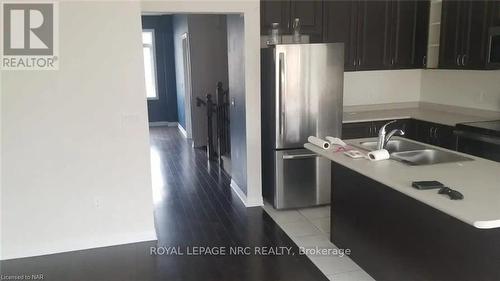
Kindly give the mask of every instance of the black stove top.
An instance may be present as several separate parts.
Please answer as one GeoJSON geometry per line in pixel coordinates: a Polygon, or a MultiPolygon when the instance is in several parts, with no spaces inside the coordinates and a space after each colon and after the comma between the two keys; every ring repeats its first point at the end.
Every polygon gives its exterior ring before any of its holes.
{"type": "Polygon", "coordinates": [[[494,120],[490,121],[486,121],[472,122],[457,124],[457,129],[476,133],[481,134],[495,136],[500,137],[500,120],[494,120]]]}

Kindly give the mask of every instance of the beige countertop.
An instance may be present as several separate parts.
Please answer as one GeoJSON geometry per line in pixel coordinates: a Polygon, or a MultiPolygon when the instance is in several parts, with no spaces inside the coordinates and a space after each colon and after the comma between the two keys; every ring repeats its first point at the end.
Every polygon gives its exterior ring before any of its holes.
{"type": "Polygon", "coordinates": [[[350,123],[372,121],[377,121],[412,118],[418,120],[432,122],[445,125],[454,126],[458,123],[479,121],[488,120],[492,118],[475,116],[457,113],[418,107],[414,108],[384,109],[361,111],[356,111],[344,112],[343,117],[343,123],[350,123]]]}
{"type": "MultiPolygon", "coordinates": [[[[468,155],[462,154],[475,160],[462,162],[415,166],[410,166],[391,159],[382,161],[374,162],[364,159],[353,159],[341,153],[330,150],[324,150],[308,142],[304,147],[343,166],[344,166],[400,192],[477,228],[488,229],[500,227],[500,187],[499,183],[500,163],[468,155]],[[411,181],[436,180],[441,182],[447,186],[460,192],[464,195],[464,200],[451,200],[446,196],[437,194],[437,190],[417,190],[411,186],[411,181]]],[[[346,141],[349,145],[357,142],[376,139],[355,139],[346,141]]],[[[432,148],[434,146],[426,145],[432,148]]]]}

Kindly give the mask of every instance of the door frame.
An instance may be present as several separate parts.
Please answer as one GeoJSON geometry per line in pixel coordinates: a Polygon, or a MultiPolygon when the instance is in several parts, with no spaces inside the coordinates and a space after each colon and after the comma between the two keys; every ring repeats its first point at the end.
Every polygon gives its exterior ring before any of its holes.
{"type": "Polygon", "coordinates": [[[189,34],[190,33],[186,32],[181,35],[182,45],[183,67],[184,75],[185,105],[184,103],[185,109],[186,137],[191,139],[193,138],[192,119],[193,121],[192,108],[192,87],[191,64],[190,51],[191,53],[190,45],[189,34]]]}

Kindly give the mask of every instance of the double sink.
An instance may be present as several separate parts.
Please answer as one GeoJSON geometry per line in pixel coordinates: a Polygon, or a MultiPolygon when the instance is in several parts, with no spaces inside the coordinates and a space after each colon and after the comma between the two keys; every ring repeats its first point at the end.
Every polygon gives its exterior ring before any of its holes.
{"type": "MultiPolygon", "coordinates": [[[[391,159],[393,159],[412,166],[437,164],[467,161],[471,161],[472,159],[453,152],[437,149],[436,148],[413,142],[402,139],[392,139],[387,142],[385,149],[390,153],[391,159]]],[[[364,141],[354,144],[354,145],[366,150],[372,151],[377,149],[377,141],[364,141]]]]}

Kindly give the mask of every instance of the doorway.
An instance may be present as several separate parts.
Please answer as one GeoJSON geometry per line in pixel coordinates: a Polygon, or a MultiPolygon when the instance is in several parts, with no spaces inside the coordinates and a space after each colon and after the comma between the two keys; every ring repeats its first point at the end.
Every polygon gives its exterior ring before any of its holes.
{"type": "Polygon", "coordinates": [[[156,14],[142,16],[143,26],[143,49],[145,64],[146,89],[148,94],[148,113],[150,120],[150,126],[176,126],[182,135],[193,148],[206,151],[209,159],[218,164],[229,175],[234,174],[234,182],[238,182],[237,187],[246,193],[246,145],[244,61],[244,28],[242,15],[208,14],[156,14]],[[163,113],[175,112],[175,116],[164,122],[151,122],[156,111],[163,113]],[[231,145],[233,141],[238,142],[232,152],[231,145]],[[169,97],[162,100],[163,95],[169,97]],[[232,161],[233,155],[237,161],[232,161]],[[231,65],[232,72],[228,70],[231,65]],[[234,122],[229,121],[234,117],[234,122]],[[234,170],[233,163],[237,166],[234,170]],[[234,96],[230,91],[234,90],[234,96]]]}

